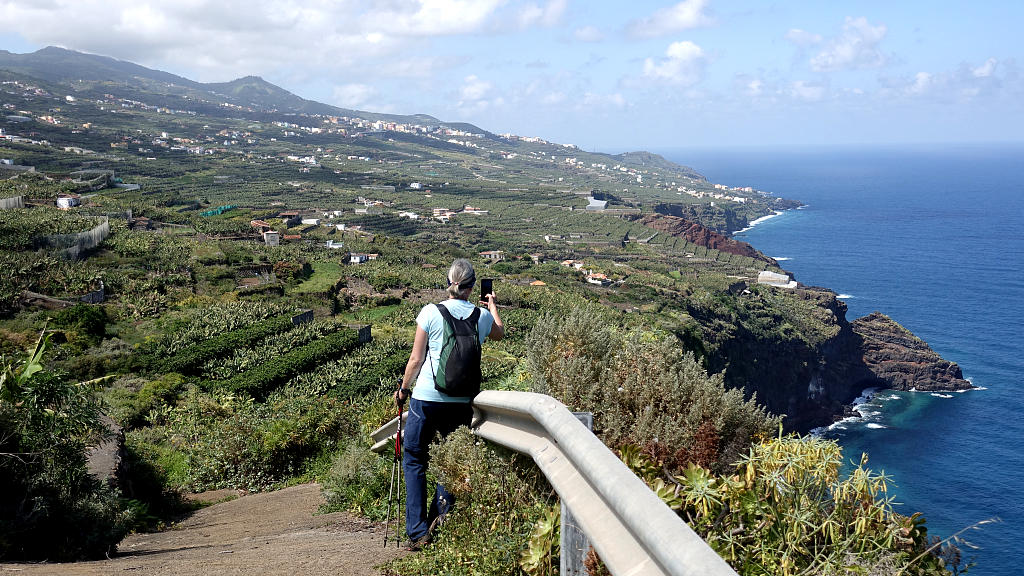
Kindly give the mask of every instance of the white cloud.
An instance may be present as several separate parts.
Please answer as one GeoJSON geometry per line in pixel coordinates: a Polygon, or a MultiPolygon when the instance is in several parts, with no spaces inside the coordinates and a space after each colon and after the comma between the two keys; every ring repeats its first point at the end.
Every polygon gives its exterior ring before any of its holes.
{"type": "Polygon", "coordinates": [[[551,92],[543,97],[542,96],[541,102],[546,105],[555,105],[560,104],[566,101],[567,95],[563,92],[551,92]]]}
{"type": "Polygon", "coordinates": [[[504,0],[418,0],[414,2],[389,2],[369,3],[374,7],[361,14],[359,19],[364,27],[381,30],[387,33],[402,36],[438,36],[471,33],[480,31],[504,0]]]}
{"type": "Polygon", "coordinates": [[[932,83],[933,77],[932,75],[926,72],[918,72],[914,77],[913,83],[907,89],[909,93],[916,94],[922,94],[928,91],[932,83]]]}
{"type": "Polygon", "coordinates": [[[472,114],[479,113],[504,104],[504,98],[497,93],[493,84],[474,75],[464,77],[463,83],[459,90],[459,99],[455,107],[463,114],[472,114]]]}
{"type": "Polygon", "coordinates": [[[474,101],[483,99],[493,90],[493,84],[480,79],[476,75],[471,75],[464,78],[464,83],[460,90],[460,97],[464,100],[474,101]]]}
{"type": "Polygon", "coordinates": [[[846,17],[841,35],[827,41],[825,48],[810,60],[812,71],[824,72],[882,67],[886,62],[886,58],[879,49],[879,45],[887,33],[887,28],[883,23],[873,27],[864,17],[856,18],[846,17]]]}
{"type": "Polygon", "coordinates": [[[826,86],[816,83],[811,83],[804,81],[794,81],[790,86],[788,91],[790,96],[796,99],[808,102],[815,102],[823,100],[827,92],[826,86]]]}
{"type": "Polygon", "coordinates": [[[346,108],[357,108],[363,105],[369,101],[378,97],[379,93],[377,89],[368,85],[355,83],[336,86],[333,90],[333,103],[346,108]]]}
{"type": "Polygon", "coordinates": [[[599,42],[605,39],[604,34],[597,28],[593,26],[585,26],[577,29],[574,33],[575,39],[582,42],[599,42]]]}
{"type": "Polygon", "coordinates": [[[614,108],[618,109],[625,108],[628,103],[626,99],[621,93],[603,94],[588,92],[583,95],[580,103],[580,107],[587,108],[614,108]]]}
{"type": "Polygon", "coordinates": [[[648,38],[662,36],[686,30],[708,26],[713,23],[713,19],[706,14],[707,0],[685,0],[672,6],[658,11],[649,17],[631,21],[627,27],[627,31],[630,36],[641,38],[648,38]]]}
{"type": "Polygon", "coordinates": [[[820,34],[812,33],[799,29],[791,29],[786,33],[785,38],[791,42],[802,48],[809,46],[820,44],[823,40],[823,38],[820,34]]]}
{"type": "Polygon", "coordinates": [[[989,58],[983,65],[972,70],[973,76],[980,78],[986,78],[992,76],[998,63],[995,58],[989,58]]]}
{"type": "Polygon", "coordinates": [[[666,57],[657,62],[651,58],[647,58],[644,63],[644,76],[648,78],[685,86],[691,86],[698,83],[702,79],[706,59],[703,49],[691,41],[673,42],[666,51],[666,57]]]}
{"type": "Polygon", "coordinates": [[[525,28],[529,27],[538,26],[551,27],[560,23],[565,13],[568,4],[568,0],[550,0],[544,7],[533,3],[528,4],[520,10],[518,19],[520,26],[525,28]]]}
{"type": "MultiPolygon", "coordinates": [[[[58,45],[81,51],[102,54],[181,74],[200,81],[223,81],[247,74],[294,77],[356,70],[370,77],[417,74],[427,66],[436,69],[452,62],[452,58],[427,58],[423,43],[437,36],[481,33],[493,26],[507,0],[397,0],[373,3],[285,0],[180,0],[172,3],[153,0],[50,0],[43,2],[0,0],[0,33],[14,33],[37,45],[58,45]],[[416,66],[400,65],[406,60],[416,60],[416,66]]],[[[537,23],[542,24],[559,15],[561,0],[546,5],[537,23]]]]}
{"type": "Polygon", "coordinates": [[[759,79],[753,79],[746,86],[748,94],[755,97],[761,95],[764,86],[763,82],[759,79]]]}
{"type": "Polygon", "coordinates": [[[937,72],[919,72],[909,77],[879,77],[881,87],[878,94],[881,98],[909,98],[917,100],[927,99],[937,102],[960,102],[983,98],[998,98],[1002,96],[1013,98],[1012,94],[1021,88],[1012,71],[1012,62],[1007,66],[998,66],[999,62],[994,58],[990,58],[979,66],[963,63],[955,69],[937,72]]]}

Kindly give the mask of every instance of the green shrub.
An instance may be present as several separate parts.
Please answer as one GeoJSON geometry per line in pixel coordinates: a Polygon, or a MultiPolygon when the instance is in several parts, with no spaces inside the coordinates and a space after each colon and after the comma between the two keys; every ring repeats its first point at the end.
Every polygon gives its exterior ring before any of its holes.
{"type": "Polygon", "coordinates": [[[174,453],[155,454],[154,460],[162,462],[170,484],[194,491],[228,488],[262,491],[305,472],[307,466],[324,453],[336,450],[342,440],[352,436],[358,427],[358,414],[353,406],[328,398],[304,397],[276,397],[263,404],[222,394],[211,395],[192,390],[166,417],[167,423],[156,438],[150,433],[150,441],[168,446],[174,453]]]}
{"type": "Polygon", "coordinates": [[[281,316],[262,321],[245,328],[225,333],[185,348],[166,361],[166,370],[191,375],[198,375],[204,363],[218,357],[232,353],[237,350],[246,348],[254,343],[274,334],[290,330],[294,327],[290,317],[281,316]]]}
{"type": "Polygon", "coordinates": [[[180,375],[171,373],[143,383],[135,390],[122,387],[112,389],[110,393],[111,415],[119,424],[126,428],[135,428],[144,425],[147,421],[154,419],[151,415],[154,411],[173,407],[179,395],[184,390],[184,383],[180,375]]]}
{"type": "Polygon", "coordinates": [[[722,471],[746,450],[754,436],[770,434],[780,422],[756,404],[756,397],[745,402],[742,391],[725,389],[723,374],[709,376],[691,353],[684,353],[679,342],[674,337],[643,330],[620,332],[611,327],[606,316],[595,308],[581,307],[566,315],[548,314],[538,320],[527,342],[529,368],[534,377],[537,389],[558,399],[574,410],[594,412],[595,430],[607,445],[614,447],[627,443],[640,444],[672,469],[679,470],[695,461],[722,471]]]}
{"type": "Polygon", "coordinates": [[[431,544],[420,553],[393,562],[389,568],[398,574],[491,575],[518,574],[523,551],[527,550],[533,529],[538,520],[549,512],[551,492],[542,474],[528,458],[478,441],[467,428],[460,428],[444,441],[431,446],[431,467],[436,471],[438,478],[456,497],[457,501],[431,544]]]}
{"type": "Polygon", "coordinates": [[[53,318],[53,326],[64,329],[69,341],[77,340],[86,345],[94,345],[105,337],[107,315],[105,310],[102,306],[98,306],[80,303],[60,311],[53,318]]]}
{"type": "Polygon", "coordinates": [[[294,378],[288,383],[288,387],[307,395],[319,395],[330,392],[332,396],[343,399],[360,398],[382,386],[393,392],[396,377],[401,374],[408,360],[411,347],[411,342],[390,338],[386,338],[373,341],[352,351],[336,361],[319,366],[315,370],[305,371],[294,378]]]}
{"type": "MultiPolygon", "coordinates": [[[[334,460],[330,471],[321,488],[326,502],[321,508],[321,512],[347,511],[359,514],[373,520],[379,521],[385,518],[392,460],[390,456],[385,458],[371,452],[366,442],[351,439],[334,460]]],[[[404,508],[402,504],[405,498],[404,493],[393,496],[392,519],[398,516],[398,510],[404,508]]],[[[404,519],[400,518],[398,523],[404,527],[404,519]]]]}
{"type": "Polygon", "coordinates": [[[355,331],[348,329],[343,329],[281,356],[272,359],[252,369],[221,382],[207,382],[208,388],[220,388],[256,398],[263,398],[275,388],[285,383],[295,376],[313,367],[330,361],[350,350],[358,345],[358,337],[355,331]]]}
{"type": "Polygon", "coordinates": [[[0,381],[0,560],[70,560],[101,557],[112,551],[133,523],[132,512],[124,507],[114,491],[103,487],[86,470],[85,447],[88,440],[103,432],[99,419],[99,404],[90,386],[73,382],[55,373],[43,371],[41,361],[48,339],[41,339],[28,361],[16,366],[5,366],[0,381]]]}
{"type": "Polygon", "coordinates": [[[379,272],[372,275],[368,280],[372,287],[378,292],[383,292],[389,289],[399,288],[403,285],[403,281],[400,275],[390,272],[379,272]]]}
{"type": "Polygon", "coordinates": [[[812,574],[887,573],[943,576],[949,573],[942,558],[927,551],[931,544],[920,513],[907,517],[895,512],[887,489],[891,479],[866,468],[866,456],[845,478],[839,475],[843,452],[834,441],[781,435],[755,444],[734,469],[736,474],[715,475],[701,467],[692,464],[679,475],[664,477],[662,468],[634,447],[622,451],[625,462],[655,490],[666,504],[679,512],[693,529],[743,576],[767,574],[812,574]]]}

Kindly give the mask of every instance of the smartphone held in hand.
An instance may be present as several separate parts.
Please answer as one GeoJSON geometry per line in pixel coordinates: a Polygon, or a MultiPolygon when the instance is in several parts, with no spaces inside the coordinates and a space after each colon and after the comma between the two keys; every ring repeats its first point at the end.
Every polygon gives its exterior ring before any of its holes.
{"type": "Polygon", "coordinates": [[[480,280],[481,294],[481,298],[482,302],[487,300],[487,295],[493,292],[493,279],[489,279],[485,278],[480,280]]]}

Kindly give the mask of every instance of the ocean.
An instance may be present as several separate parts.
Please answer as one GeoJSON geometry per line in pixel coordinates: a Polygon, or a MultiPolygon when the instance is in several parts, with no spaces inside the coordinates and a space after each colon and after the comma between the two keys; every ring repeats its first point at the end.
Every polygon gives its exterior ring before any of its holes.
{"type": "Polygon", "coordinates": [[[734,186],[747,186],[803,202],[807,206],[764,220],[735,236],[777,260],[802,283],[832,288],[848,304],[848,320],[877,310],[887,314],[930,344],[944,358],[957,362],[978,390],[957,394],[881,391],[859,407],[862,418],[837,424],[823,434],[840,442],[849,461],[866,452],[872,469],[885,471],[896,483],[895,495],[900,513],[924,512],[930,534],[948,537],[966,528],[961,536],[978,549],[962,546],[964,555],[978,562],[971,574],[1017,575],[1024,561],[1018,537],[1024,535],[1024,403],[1018,390],[1024,369],[1024,144],[856,148],[685,150],[660,151],[666,158],[695,168],[713,182],[734,186]],[[977,522],[996,517],[1002,521],[970,529],[977,522]]]}

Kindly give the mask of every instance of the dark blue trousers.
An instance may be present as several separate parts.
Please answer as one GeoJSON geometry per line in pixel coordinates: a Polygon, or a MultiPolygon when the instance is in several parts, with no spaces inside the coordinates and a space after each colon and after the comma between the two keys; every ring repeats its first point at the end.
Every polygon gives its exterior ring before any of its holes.
{"type": "Polygon", "coordinates": [[[418,541],[427,535],[431,523],[439,516],[447,514],[456,499],[438,482],[434,498],[428,510],[426,504],[426,475],[429,458],[429,445],[438,433],[443,438],[460,426],[470,426],[473,412],[471,403],[429,402],[411,398],[409,406],[409,412],[405,424],[403,446],[403,468],[406,485],[406,534],[411,541],[418,541]]]}

